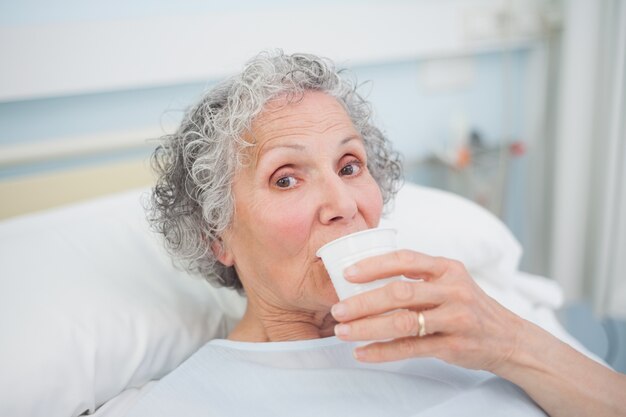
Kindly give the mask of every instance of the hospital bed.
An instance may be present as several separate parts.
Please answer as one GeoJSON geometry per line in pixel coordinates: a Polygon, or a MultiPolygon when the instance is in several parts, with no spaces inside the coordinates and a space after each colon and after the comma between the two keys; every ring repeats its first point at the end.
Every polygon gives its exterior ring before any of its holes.
{"type": "MultiPolygon", "coordinates": [[[[73,205],[5,220],[0,225],[0,416],[28,416],[71,417],[86,414],[102,417],[121,417],[158,380],[172,370],[211,338],[225,338],[243,312],[246,300],[230,290],[213,288],[201,278],[190,276],[176,267],[165,252],[157,235],[150,231],[142,207],[150,190],[142,188],[73,205]]],[[[591,356],[557,321],[554,312],[562,302],[561,290],[553,281],[519,271],[518,266],[522,251],[518,242],[499,220],[484,209],[467,200],[443,191],[405,184],[382,224],[399,229],[399,246],[461,260],[484,290],[514,312],[540,325],[578,349],[591,356]]]]}

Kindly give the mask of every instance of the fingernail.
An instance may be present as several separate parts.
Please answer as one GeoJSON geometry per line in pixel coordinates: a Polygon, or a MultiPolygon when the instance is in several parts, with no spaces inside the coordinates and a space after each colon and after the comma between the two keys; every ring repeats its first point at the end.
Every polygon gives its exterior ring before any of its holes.
{"type": "Polygon", "coordinates": [[[340,303],[337,304],[335,304],[331,309],[331,313],[335,319],[339,319],[347,314],[347,308],[344,304],[340,303]]]}
{"type": "Polygon", "coordinates": [[[350,327],[349,325],[341,324],[337,324],[334,329],[335,331],[335,335],[340,336],[348,336],[350,332],[350,327]]]}
{"type": "Polygon", "coordinates": [[[347,278],[352,278],[356,276],[358,272],[358,268],[354,265],[352,265],[344,270],[344,277],[347,278]]]}

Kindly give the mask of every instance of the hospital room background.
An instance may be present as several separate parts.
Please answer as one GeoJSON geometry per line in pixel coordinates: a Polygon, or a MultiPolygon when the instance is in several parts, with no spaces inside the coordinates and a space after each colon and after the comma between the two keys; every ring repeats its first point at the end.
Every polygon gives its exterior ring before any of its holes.
{"type": "Polygon", "coordinates": [[[621,372],[626,372],[626,0],[395,0],[389,1],[319,0],[315,2],[275,0],[230,2],[223,0],[79,1],[1,0],[0,7],[0,219],[8,219],[152,183],[148,159],[157,137],[174,129],[184,110],[209,86],[234,71],[259,50],[281,48],[288,52],[311,52],[326,56],[353,71],[374,108],[376,120],[402,153],[406,179],[427,186],[445,189],[469,198],[493,212],[507,224],[524,248],[521,270],[555,279],[563,287],[565,302],[558,315],[563,324],[583,344],[621,372]]]}

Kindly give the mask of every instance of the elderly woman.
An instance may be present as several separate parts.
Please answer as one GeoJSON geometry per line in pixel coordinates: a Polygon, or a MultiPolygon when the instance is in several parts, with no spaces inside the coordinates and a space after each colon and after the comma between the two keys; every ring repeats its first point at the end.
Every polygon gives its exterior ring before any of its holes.
{"type": "Polygon", "coordinates": [[[364,260],[345,270],[346,280],[365,282],[398,275],[421,280],[404,280],[339,302],[325,268],[315,254],[322,245],[343,235],[377,226],[384,206],[396,192],[401,174],[399,161],[388,140],[372,123],[369,105],[328,61],[311,55],[274,53],[257,55],[240,74],[213,88],[190,110],[177,132],[166,137],[154,156],[160,177],[153,195],[152,223],[164,235],[168,247],[187,267],[214,283],[239,290],[248,297],[245,315],[225,340],[212,341],[154,387],[129,415],[133,416],[278,415],[524,415],[625,415],[624,377],[587,358],[539,328],[508,311],[480,289],[459,262],[404,250],[364,260]]]}

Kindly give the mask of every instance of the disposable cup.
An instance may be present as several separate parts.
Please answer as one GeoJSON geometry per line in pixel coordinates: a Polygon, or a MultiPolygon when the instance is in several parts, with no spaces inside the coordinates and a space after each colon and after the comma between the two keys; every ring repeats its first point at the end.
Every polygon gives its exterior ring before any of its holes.
{"type": "Polygon", "coordinates": [[[397,250],[397,230],[389,228],[374,228],[344,236],[328,243],[320,248],[315,254],[322,259],[340,300],[381,287],[393,281],[400,280],[400,276],[382,279],[366,283],[351,283],[344,278],[344,270],[362,259],[391,252],[397,250]]]}

